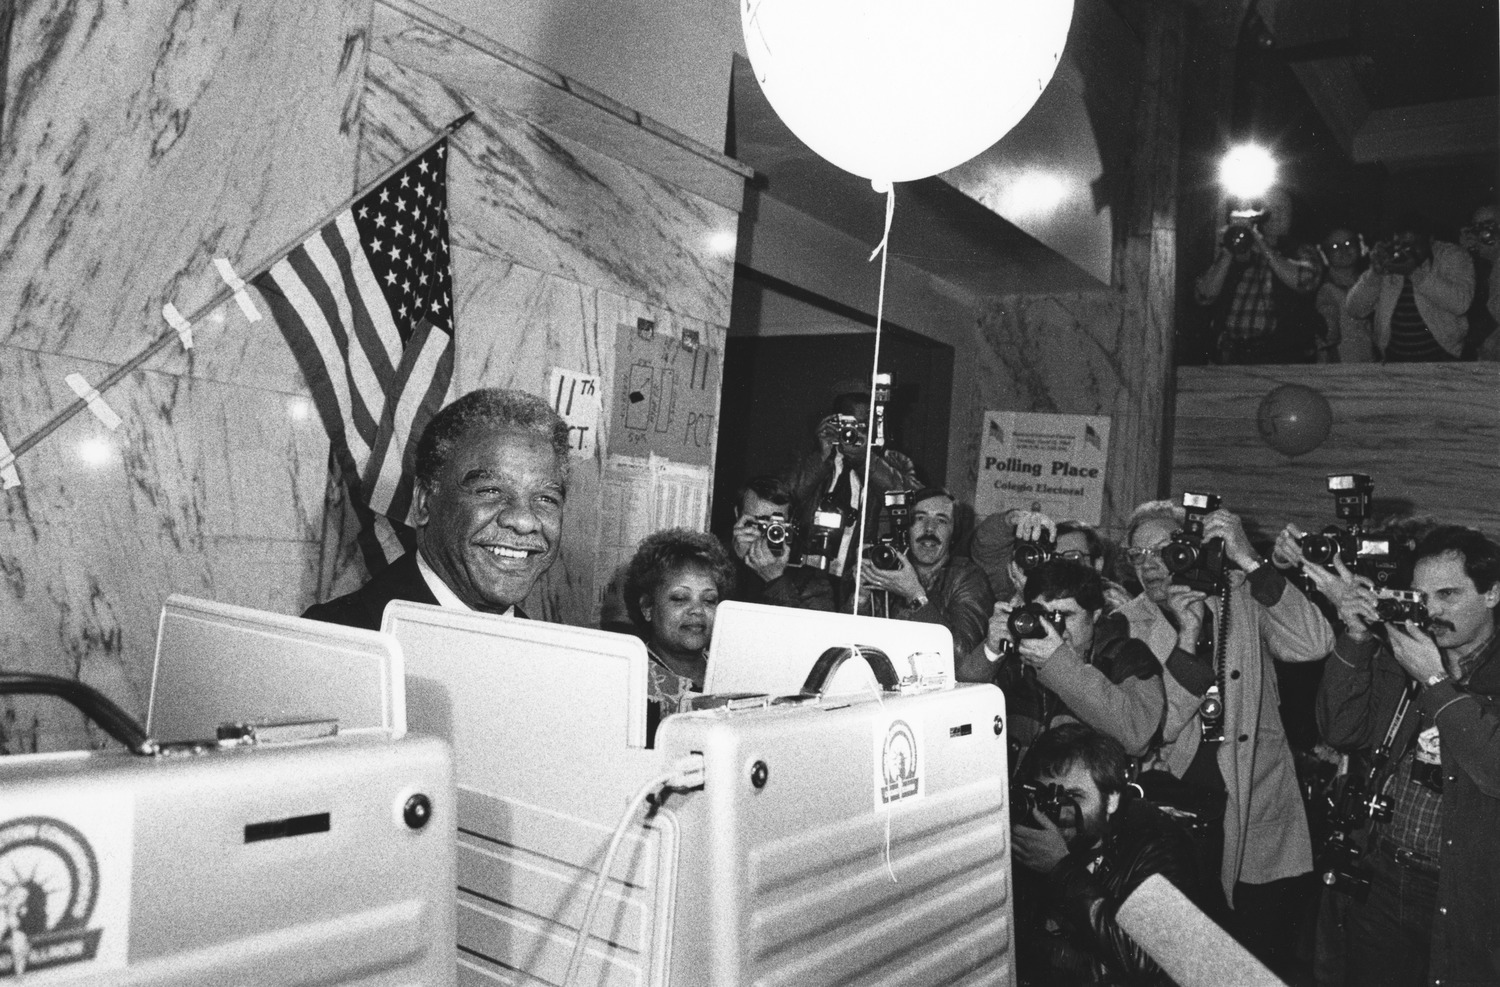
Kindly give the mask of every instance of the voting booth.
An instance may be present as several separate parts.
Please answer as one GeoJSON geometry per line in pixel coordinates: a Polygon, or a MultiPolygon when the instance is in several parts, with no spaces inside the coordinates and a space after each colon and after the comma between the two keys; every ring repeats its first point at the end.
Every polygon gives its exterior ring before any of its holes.
{"type": "MultiPolygon", "coordinates": [[[[400,646],[384,635],[175,596],[164,610],[152,687],[150,725],[127,750],[0,757],[0,982],[34,985],[340,985],[374,987],[455,983],[454,865],[455,802],[448,745],[435,737],[405,738],[400,646]]],[[[0,676],[0,688],[36,692],[39,676],[0,676]]],[[[53,695],[92,691],[63,681],[53,695]]],[[[130,717],[115,707],[115,724],[130,717]]]]}
{"type": "Polygon", "coordinates": [[[633,637],[399,602],[388,607],[383,627],[399,644],[406,663],[407,728],[451,742],[458,788],[458,981],[465,984],[562,984],[606,847],[633,793],[674,765],[695,764],[695,782],[660,793],[653,808],[630,817],[586,941],[579,985],[721,985],[1002,985],[1014,983],[1004,707],[997,688],[953,685],[951,638],[943,627],[745,605],[721,604],[709,664],[709,684],[732,683],[735,693],[768,693],[662,720],[653,750],[645,748],[646,651],[633,637]],[[772,703],[833,647],[851,651],[818,697],[772,703]],[[892,690],[877,685],[859,651],[882,650],[901,682],[892,690]]]}

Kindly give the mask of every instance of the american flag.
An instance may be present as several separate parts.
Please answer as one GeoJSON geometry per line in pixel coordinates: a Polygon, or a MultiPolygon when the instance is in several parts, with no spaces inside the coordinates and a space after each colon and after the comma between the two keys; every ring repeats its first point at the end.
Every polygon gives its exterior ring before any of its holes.
{"type": "Polygon", "coordinates": [[[361,540],[367,562],[375,569],[402,551],[393,532],[410,547],[407,516],[412,504],[414,446],[428,420],[443,405],[453,372],[453,319],[445,175],[447,138],[443,138],[354,202],[254,280],[295,355],[331,441],[333,454],[365,527],[361,540]],[[375,514],[390,521],[390,531],[383,530],[375,514]]]}

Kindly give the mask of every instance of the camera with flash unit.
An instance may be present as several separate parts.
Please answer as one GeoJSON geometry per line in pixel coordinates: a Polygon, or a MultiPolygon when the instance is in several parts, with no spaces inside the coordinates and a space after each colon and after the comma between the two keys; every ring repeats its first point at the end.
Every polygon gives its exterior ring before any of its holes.
{"type": "Polygon", "coordinates": [[[1401,565],[1389,539],[1367,537],[1362,529],[1371,512],[1373,483],[1368,475],[1360,473],[1328,475],[1327,488],[1335,498],[1335,516],[1348,524],[1347,529],[1331,524],[1318,533],[1305,535],[1297,540],[1306,561],[1331,568],[1336,558],[1353,572],[1366,577],[1378,588],[1386,587],[1393,581],[1401,565]]]}
{"type": "Polygon", "coordinates": [[[754,518],[754,523],[774,555],[782,555],[786,550],[786,546],[796,537],[796,525],[787,519],[782,512],[774,512],[768,518],[754,518]]]}
{"type": "Polygon", "coordinates": [[[802,565],[826,571],[839,552],[845,521],[845,513],[830,495],[824,495],[814,511],[802,565]]]}
{"type": "Polygon", "coordinates": [[[1183,529],[1172,533],[1170,543],[1161,549],[1161,558],[1164,565],[1173,575],[1173,582],[1204,593],[1217,594],[1225,582],[1226,557],[1222,538],[1203,539],[1205,517],[1219,508],[1222,499],[1216,494],[1185,492],[1182,501],[1186,514],[1183,529]]]}
{"type": "Polygon", "coordinates": [[[900,559],[909,548],[909,535],[911,523],[911,506],[912,490],[887,491],[878,517],[876,540],[870,551],[870,558],[876,568],[891,571],[900,568],[900,559]]]}
{"type": "Polygon", "coordinates": [[[837,437],[840,444],[853,446],[862,444],[865,436],[865,428],[856,416],[840,414],[836,418],[837,437]]]}

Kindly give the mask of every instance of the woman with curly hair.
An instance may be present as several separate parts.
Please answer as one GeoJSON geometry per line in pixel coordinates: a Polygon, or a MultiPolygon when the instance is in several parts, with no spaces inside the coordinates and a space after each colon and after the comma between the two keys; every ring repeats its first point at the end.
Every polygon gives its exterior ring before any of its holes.
{"type": "Polygon", "coordinates": [[[651,661],[648,684],[648,746],[653,745],[656,727],[662,718],[688,708],[691,696],[702,691],[717,604],[732,592],[735,581],[733,564],[721,544],[709,534],[674,527],[645,537],[628,566],[625,579],[625,603],[636,626],[645,641],[651,661]]]}

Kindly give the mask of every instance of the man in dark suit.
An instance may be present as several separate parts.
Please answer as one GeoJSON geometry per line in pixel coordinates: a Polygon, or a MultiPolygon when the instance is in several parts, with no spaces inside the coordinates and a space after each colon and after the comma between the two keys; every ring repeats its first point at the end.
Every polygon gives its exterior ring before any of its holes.
{"type": "Polygon", "coordinates": [[[460,609],[525,617],[517,605],[558,556],[568,473],[568,425],[539,397],[514,390],[480,389],[454,401],[434,416],[420,437],[416,453],[413,521],[417,534],[417,548],[381,571],[358,591],[309,608],[302,616],[350,626],[379,629],[386,604],[396,599],[460,609]]]}

